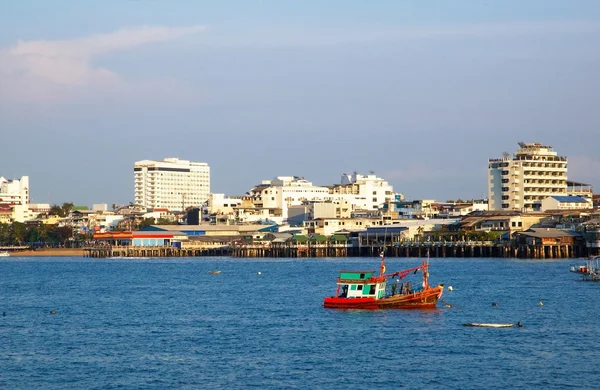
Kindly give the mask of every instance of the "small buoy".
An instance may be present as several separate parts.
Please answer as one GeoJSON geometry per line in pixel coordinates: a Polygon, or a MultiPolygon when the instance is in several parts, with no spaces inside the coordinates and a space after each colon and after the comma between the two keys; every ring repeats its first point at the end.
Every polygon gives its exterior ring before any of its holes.
{"type": "Polygon", "coordinates": [[[50,313],[52,315],[56,314],[56,311],[55,310],[51,310],[50,313]]]}
{"type": "Polygon", "coordinates": [[[452,286],[448,286],[448,290],[451,291],[453,291],[453,287],[452,286]]]}
{"type": "Polygon", "coordinates": [[[518,327],[523,327],[523,324],[519,321],[517,324],[518,327]]]}
{"type": "Polygon", "coordinates": [[[452,308],[452,305],[448,304],[446,304],[445,307],[448,308],[452,308]]]}
{"type": "Polygon", "coordinates": [[[256,273],[259,275],[261,275],[261,272],[259,271],[256,273]]]}
{"type": "Polygon", "coordinates": [[[496,302],[492,302],[492,306],[498,306],[498,303],[496,302]]]}
{"type": "Polygon", "coordinates": [[[540,301],[538,304],[539,306],[543,306],[543,302],[540,301]]]}

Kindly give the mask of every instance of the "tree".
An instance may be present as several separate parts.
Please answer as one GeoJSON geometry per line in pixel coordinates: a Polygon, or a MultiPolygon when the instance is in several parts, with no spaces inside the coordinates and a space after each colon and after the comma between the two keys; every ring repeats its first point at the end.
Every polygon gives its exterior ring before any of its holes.
{"type": "Polygon", "coordinates": [[[26,227],[25,224],[18,222],[14,222],[12,225],[12,241],[18,245],[22,245],[25,240],[27,233],[26,227]]]}
{"type": "Polygon", "coordinates": [[[74,207],[74,204],[71,202],[64,202],[62,206],[62,213],[61,217],[65,217],[69,216],[71,212],[74,207]]]}
{"type": "Polygon", "coordinates": [[[52,205],[49,211],[49,215],[62,217],[65,216],[61,214],[63,214],[63,210],[61,206],[57,205],[52,205]]]}

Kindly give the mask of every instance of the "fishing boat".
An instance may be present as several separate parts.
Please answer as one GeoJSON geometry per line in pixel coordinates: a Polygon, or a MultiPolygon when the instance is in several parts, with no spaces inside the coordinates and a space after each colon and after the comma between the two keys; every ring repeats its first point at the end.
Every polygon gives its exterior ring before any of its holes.
{"type": "Polygon", "coordinates": [[[443,283],[431,288],[429,284],[428,262],[423,261],[420,266],[385,275],[385,261],[383,251],[380,255],[381,259],[380,272],[377,277],[376,271],[341,271],[337,281],[337,288],[336,295],[325,298],[323,304],[324,308],[355,309],[413,309],[434,308],[441,297],[443,292],[443,283]],[[419,270],[422,274],[422,288],[414,289],[411,282],[399,282],[410,274],[416,274],[419,270]],[[390,285],[388,289],[388,280],[390,285]]]}

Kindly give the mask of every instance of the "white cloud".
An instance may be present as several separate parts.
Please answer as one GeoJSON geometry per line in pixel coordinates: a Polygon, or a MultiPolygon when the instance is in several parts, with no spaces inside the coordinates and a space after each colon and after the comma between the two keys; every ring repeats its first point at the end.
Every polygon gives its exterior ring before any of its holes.
{"type": "Polygon", "coordinates": [[[44,40],[34,41],[20,41],[12,47],[0,49],[0,79],[1,89],[0,100],[45,100],[60,99],[78,93],[82,87],[105,91],[112,88],[122,88],[125,82],[113,71],[94,64],[94,59],[109,53],[131,49],[142,45],[173,40],[206,30],[204,26],[178,27],[172,28],[166,27],[146,26],[119,30],[111,33],[94,35],[78,39],[49,41],[44,40]]]}

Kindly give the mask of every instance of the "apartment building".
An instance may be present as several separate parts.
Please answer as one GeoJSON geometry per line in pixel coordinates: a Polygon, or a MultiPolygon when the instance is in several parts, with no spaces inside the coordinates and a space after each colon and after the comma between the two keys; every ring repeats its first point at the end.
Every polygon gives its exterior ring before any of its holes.
{"type": "Polygon", "coordinates": [[[539,209],[541,205],[541,201],[549,196],[567,195],[567,158],[559,156],[557,152],[550,146],[544,146],[539,143],[525,143],[521,142],[517,151],[512,158],[507,152],[502,158],[488,160],[488,188],[489,210],[514,210],[527,212],[539,209]]]}
{"type": "Polygon", "coordinates": [[[378,177],[372,173],[368,175],[363,175],[355,172],[351,174],[344,173],[341,178],[341,183],[330,187],[330,193],[333,199],[339,200],[344,199],[353,205],[353,209],[370,210],[377,210],[387,202],[395,200],[396,195],[393,191],[393,186],[383,179],[378,177]]]}
{"type": "Polygon", "coordinates": [[[146,160],[134,162],[134,181],[135,203],[147,209],[166,208],[172,211],[180,211],[190,207],[196,207],[203,204],[209,199],[210,189],[210,168],[207,163],[199,162],[192,162],[175,158],[166,158],[162,161],[146,160]]]}
{"type": "Polygon", "coordinates": [[[0,177],[0,211],[2,214],[2,220],[9,222],[23,222],[28,219],[32,218],[29,208],[30,201],[29,184],[29,176],[24,176],[18,179],[9,180],[3,177],[0,177]]]}

